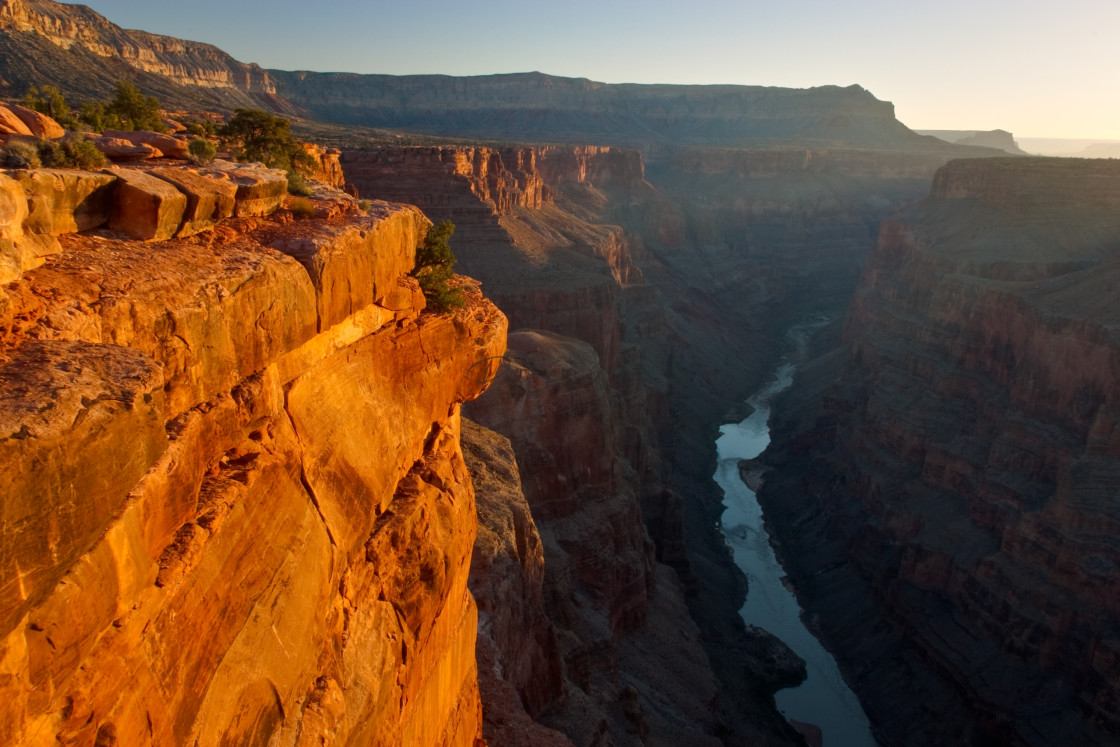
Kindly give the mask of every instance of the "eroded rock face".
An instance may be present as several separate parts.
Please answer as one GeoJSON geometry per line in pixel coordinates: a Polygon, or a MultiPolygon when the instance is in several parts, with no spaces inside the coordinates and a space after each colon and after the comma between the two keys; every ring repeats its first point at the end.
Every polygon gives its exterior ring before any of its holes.
{"type": "Polygon", "coordinates": [[[108,171],[118,179],[112,213],[109,220],[109,228],[134,238],[145,240],[160,240],[172,238],[179,230],[188,201],[186,196],[173,185],[156,177],[137,170],[113,167],[108,171]]]}
{"type": "Polygon", "coordinates": [[[1117,378],[1120,374],[1119,318],[1111,289],[1120,272],[1115,252],[1120,169],[1108,162],[1011,159],[952,162],[937,173],[930,197],[884,226],[847,317],[840,371],[824,377],[822,363],[791,396],[791,417],[776,423],[778,474],[768,477],[762,495],[809,611],[847,664],[873,719],[894,742],[918,745],[991,739],[1005,744],[1112,744],[1120,732],[1114,622],[1120,618],[1117,566],[1117,378]],[[913,693],[926,695],[919,708],[913,693]]]}
{"type": "Polygon", "coordinates": [[[279,208],[287,191],[287,177],[284,171],[256,166],[224,163],[216,164],[201,172],[204,175],[227,179],[237,186],[235,213],[237,217],[267,216],[279,208]]]}
{"type": "Polygon", "coordinates": [[[554,627],[546,612],[543,593],[545,574],[545,553],[532,513],[523,493],[518,466],[509,440],[464,418],[462,443],[464,456],[476,490],[479,524],[471,565],[470,588],[479,606],[480,619],[477,652],[484,718],[484,737],[495,745],[571,745],[569,738],[532,720],[563,695],[564,677],[554,627]]]}
{"type": "Polygon", "coordinates": [[[35,169],[13,173],[26,192],[30,213],[24,223],[24,229],[34,233],[58,235],[89,230],[106,224],[112,212],[114,175],[73,169],[35,169]]]}
{"type": "MultiPolygon", "coordinates": [[[[474,647],[478,616],[466,584],[475,530],[473,489],[458,446],[459,405],[486,387],[471,368],[504,350],[505,319],[477,290],[467,287],[468,306],[451,316],[324,298],[345,289],[313,282],[298,261],[265,245],[277,241],[283,226],[246,220],[215,229],[222,234],[160,243],[63,236],[64,253],[18,280],[0,323],[1,457],[21,488],[5,500],[0,551],[4,630],[0,634],[0,743],[216,744],[222,741],[303,745],[335,742],[473,745],[481,725],[474,647]],[[350,310],[319,333],[318,309],[350,310]]],[[[336,222],[306,221],[297,230],[323,235],[319,252],[371,251],[400,257],[387,267],[408,267],[414,252],[393,228],[385,245],[329,244],[352,226],[377,244],[382,216],[347,214],[336,222]]]]}
{"type": "Polygon", "coordinates": [[[206,177],[183,169],[157,168],[148,172],[169,182],[188,198],[182,221],[177,233],[179,237],[187,236],[212,227],[233,214],[236,202],[237,186],[227,180],[206,177]]]}

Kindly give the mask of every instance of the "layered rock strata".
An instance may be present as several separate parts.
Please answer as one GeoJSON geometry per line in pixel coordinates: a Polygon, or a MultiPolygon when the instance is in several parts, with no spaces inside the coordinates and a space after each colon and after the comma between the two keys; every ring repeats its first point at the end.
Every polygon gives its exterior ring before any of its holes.
{"type": "MultiPolygon", "coordinates": [[[[544,332],[522,331],[511,334],[506,360],[487,396],[472,404],[470,415],[509,437],[520,471],[520,484],[512,484],[533,515],[519,518],[516,502],[508,503],[522,572],[518,573],[532,593],[525,595],[520,619],[531,622],[529,639],[541,642],[530,651],[506,643],[498,647],[497,662],[514,672],[506,680],[518,683],[521,707],[539,722],[564,732],[578,745],[609,739],[614,744],[670,743],[717,744],[723,714],[718,710],[718,688],[672,572],[652,562],[652,545],[644,530],[629,465],[622,452],[607,379],[588,343],[544,332]],[[546,666],[527,678],[515,668],[530,653],[546,666]]],[[[497,642],[515,609],[489,611],[488,617],[497,642]]],[[[493,458],[480,467],[471,459],[471,470],[493,472],[493,458]]],[[[484,702],[484,712],[509,702],[484,702]]]]}
{"type": "Polygon", "coordinates": [[[1116,544],[1117,404],[1120,340],[1112,288],[1119,276],[1120,168],[1111,163],[1057,159],[954,161],[938,172],[929,198],[884,225],[844,325],[845,347],[809,365],[783,406],[791,414],[775,422],[775,447],[766,457],[776,468],[760,493],[807,612],[839,655],[886,744],[998,743],[1019,745],[1112,744],[1120,733],[1116,657],[1119,548],[1116,544]]]}
{"type": "Polygon", "coordinates": [[[35,169],[0,173],[0,284],[18,278],[23,272],[41,265],[44,257],[60,252],[57,236],[105,227],[135,239],[154,240],[182,237],[210,229],[233,214],[266,216],[279,209],[287,189],[286,172],[249,165],[222,163],[200,172],[183,168],[157,168],[146,171],[117,167],[98,172],[70,169],[35,169]]]}
{"type": "MultiPolygon", "coordinates": [[[[435,219],[449,218],[458,226],[452,242],[462,267],[481,280],[510,316],[512,327],[545,330],[589,343],[607,379],[610,419],[597,428],[614,432],[628,490],[637,496],[657,559],[673,567],[687,587],[690,611],[702,631],[706,656],[720,679],[721,701],[735,705],[708,711],[707,724],[723,722],[727,740],[790,739],[768,701],[773,683],[765,677],[767,640],[748,640],[737,612],[746,587],[714,527],[723,509],[713,484],[715,431],[731,405],[757,385],[780,348],[781,330],[808,310],[830,310],[842,303],[855,280],[868,238],[885,212],[911,194],[923,168],[927,179],[940,161],[886,160],[875,170],[873,156],[850,157],[823,187],[804,167],[806,157],[772,160],[768,171],[734,172],[736,160],[725,156],[723,171],[701,175],[687,201],[690,175],[667,169],[663,153],[656,176],[672,195],[648,182],[640,152],[598,147],[535,147],[529,160],[524,148],[488,149],[482,159],[474,147],[387,148],[342,154],[348,180],[364,195],[417,201],[435,219]],[[534,184],[533,167],[545,187],[539,208],[519,203],[521,192],[507,189],[508,198],[495,201],[493,184],[534,184]],[[752,208],[752,199],[774,188],[781,195],[752,208]],[[807,269],[814,262],[826,269],[816,274],[807,269]],[[473,164],[486,163],[485,180],[473,164]],[[497,155],[506,174],[496,176],[497,155]]],[[[545,510],[579,495],[579,481],[535,487],[545,510]]],[[[620,646],[653,625],[617,637],[620,646]]],[[[502,430],[519,450],[517,432],[502,430]]],[[[529,483],[541,478],[521,465],[529,483]]],[[[545,466],[541,475],[565,474],[545,466]]]]}
{"type": "Polygon", "coordinates": [[[320,744],[324,742],[473,745],[481,722],[474,651],[478,614],[466,584],[475,532],[474,492],[459,449],[459,405],[486,387],[471,367],[504,351],[505,318],[469,286],[467,307],[451,315],[426,314],[415,281],[405,275],[429,223],[416,209],[381,203],[336,219],[286,225],[255,219],[228,221],[204,236],[150,243],[72,235],[62,237],[63,252],[9,286],[10,304],[0,317],[0,470],[11,477],[3,496],[0,594],[0,742],[16,744],[320,744]],[[343,268],[350,284],[328,282],[343,268]]]}

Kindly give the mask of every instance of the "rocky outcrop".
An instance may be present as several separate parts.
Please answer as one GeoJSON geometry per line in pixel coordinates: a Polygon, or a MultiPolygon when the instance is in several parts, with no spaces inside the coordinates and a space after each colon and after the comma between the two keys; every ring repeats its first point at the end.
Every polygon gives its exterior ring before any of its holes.
{"type": "Polygon", "coordinates": [[[334,148],[325,148],[312,143],[301,143],[302,150],[312,159],[313,165],[310,175],[312,179],[337,189],[343,189],[345,185],[344,174],[340,160],[341,150],[334,148]]]}
{"type": "Polygon", "coordinates": [[[1120,562],[1115,538],[1116,386],[1120,368],[1120,326],[1110,289],[1120,273],[1115,244],[1120,168],[1106,163],[1052,158],[952,162],[937,173],[929,198],[884,225],[844,325],[846,348],[811,366],[786,403],[792,415],[776,423],[776,447],[766,458],[779,469],[768,477],[761,495],[808,613],[835,648],[879,728],[893,744],[926,744],[986,740],[1015,745],[1111,744],[1120,732],[1114,643],[1118,593],[1112,568],[1120,562]]]}
{"type": "Polygon", "coordinates": [[[345,286],[315,280],[304,266],[320,268],[320,279],[343,267],[357,286],[386,285],[377,267],[408,269],[425,226],[414,209],[377,204],[369,214],[350,211],[334,221],[227,221],[207,236],[150,243],[66,234],[62,253],[9,286],[10,304],[0,315],[0,470],[9,477],[2,516],[0,640],[0,743],[166,744],[253,742],[298,745],[338,742],[472,745],[481,730],[474,647],[478,615],[466,583],[475,530],[474,493],[459,447],[459,404],[486,388],[471,368],[504,350],[505,320],[475,289],[467,287],[468,306],[452,315],[423,314],[412,281],[399,275],[390,307],[349,293],[345,286]]]}

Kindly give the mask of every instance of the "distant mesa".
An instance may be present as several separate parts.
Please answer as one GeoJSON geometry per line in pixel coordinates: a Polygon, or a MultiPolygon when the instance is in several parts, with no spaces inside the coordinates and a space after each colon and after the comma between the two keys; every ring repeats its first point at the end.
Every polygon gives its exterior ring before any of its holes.
{"type": "Polygon", "coordinates": [[[996,148],[1014,155],[1027,155],[1027,152],[1021,149],[1010,132],[1000,129],[988,131],[962,130],[915,130],[918,134],[931,136],[952,144],[996,148]]]}
{"type": "Polygon", "coordinates": [[[979,156],[979,152],[962,152],[933,139],[919,137],[897,120],[892,103],[879,100],[858,85],[801,89],[736,85],[658,85],[612,84],[533,73],[464,77],[440,75],[401,76],[279,71],[242,63],[212,45],[122,29],[86,7],[41,0],[0,0],[0,59],[4,59],[0,96],[19,97],[31,86],[50,81],[75,98],[110,94],[114,82],[124,75],[166,104],[191,110],[257,107],[325,122],[390,129],[424,135],[524,142],[583,143],[636,147],[671,144],[696,146],[763,147],[788,144],[979,156]]]}

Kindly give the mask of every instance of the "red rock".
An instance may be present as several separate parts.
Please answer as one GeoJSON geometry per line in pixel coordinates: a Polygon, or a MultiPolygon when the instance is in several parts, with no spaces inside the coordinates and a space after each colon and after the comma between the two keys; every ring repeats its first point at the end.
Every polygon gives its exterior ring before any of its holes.
{"type": "Polygon", "coordinates": [[[33,136],[34,134],[24,121],[20,118],[10,106],[0,102],[0,134],[9,135],[14,135],[33,136]]]}
{"type": "Polygon", "coordinates": [[[14,104],[8,104],[7,108],[26,125],[31,134],[38,138],[45,139],[59,139],[65,136],[66,132],[54,119],[42,113],[14,104]]]}
{"type": "Polygon", "coordinates": [[[136,170],[113,167],[106,171],[118,179],[113,201],[113,208],[109,221],[109,228],[134,238],[145,240],[158,240],[170,238],[179,231],[188,202],[188,198],[169,182],[136,170]]]}
{"type": "Polygon", "coordinates": [[[470,588],[479,605],[480,622],[477,655],[485,721],[485,737],[496,744],[524,743],[527,735],[540,744],[566,744],[568,739],[537,724],[531,719],[562,696],[564,679],[555,630],[546,613],[543,592],[545,573],[544,548],[522,489],[515,456],[507,439],[464,418],[462,448],[476,490],[479,524],[471,565],[470,588]]]}
{"type": "Polygon", "coordinates": [[[21,275],[24,268],[23,254],[17,243],[23,236],[23,223],[28,214],[28,203],[26,195],[19,182],[6,175],[0,174],[0,285],[16,279],[21,275]]]}
{"type": "MultiPolygon", "coordinates": [[[[27,580],[28,601],[9,594],[19,624],[0,640],[5,677],[0,679],[0,743],[29,743],[33,738],[171,744],[273,740],[279,743],[476,744],[481,722],[474,647],[479,618],[466,584],[476,524],[473,489],[460,452],[458,405],[486,386],[470,373],[478,360],[502,355],[506,322],[494,306],[468,288],[469,306],[452,314],[404,316],[372,303],[316,335],[314,290],[303,266],[255,241],[279,229],[263,224],[245,235],[221,226],[215,241],[169,241],[153,244],[67,235],[67,250],[57,261],[26,274],[17,285],[19,326],[0,317],[0,355],[13,359],[0,376],[28,377],[36,345],[67,351],[48,361],[42,395],[4,385],[0,397],[35,422],[48,421],[59,439],[89,437],[78,451],[41,449],[66,468],[37,471],[35,486],[74,474],[72,499],[83,507],[98,479],[134,469],[147,428],[127,427],[130,419],[149,422],[166,449],[148,470],[114,479],[106,511],[77,511],[93,541],[54,544],[65,551],[46,572],[68,579],[60,584],[27,580]],[[146,362],[153,377],[162,369],[168,386],[121,387],[117,373],[105,374],[108,392],[65,378],[87,369],[83,350],[113,350],[146,362]],[[110,339],[130,349],[88,342],[28,342],[32,336],[110,339]],[[62,404],[40,412],[51,395],[62,404]],[[73,467],[89,464],[92,477],[73,467]]],[[[25,449],[41,436],[29,425],[30,439],[8,439],[8,448],[25,449]]],[[[35,557],[51,553],[48,539],[26,542],[35,557]]],[[[408,253],[394,228],[385,251],[408,253]]],[[[10,565],[2,566],[4,589],[17,587],[10,565]]],[[[413,212],[397,208],[383,219],[392,222],[413,212]]],[[[342,294],[344,289],[328,284],[319,293],[342,294]]],[[[365,216],[363,230],[382,236],[365,216]]],[[[372,249],[343,241],[348,251],[372,249]]]]}
{"type": "Polygon", "coordinates": [[[112,207],[116,177],[109,174],[72,169],[36,169],[18,172],[17,177],[27,195],[30,212],[23,226],[26,230],[35,233],[57,235],[88,230],[102,225],[108,221],[112,207]]]}
{"type": "Polygon", "coordinates": [[[0,597],[0,637],[6,636],[31,606],[41,603],[71,565],[102,535],[106,523],[119,512],[130,490],[167,447],[163,428],[162,383],[159,366],[141,352],[113,346],[60,342],[36,342],[21,346],[0,371],[0,468],[5,476],[3,523],[7,529],[0,544],[0,574],[8,591],[0,597]]]}
{"type": "Polygon", "coordinates": [[[130,141],[117,138],[103,137],[95,137],[91,141],[108,159],[115,161],[130,161],[143,160],[162,157],[163,153],[157,149],[149,145],[141,143],[137,144],[130,141]]]}
{"type": "Polygon", "coordinates": [[[280,170],[247,165],[224,164],[212,167],[201,172],[204,175],[227,178],[237,186],[235,215],[239,217],[270,215],[280,207],[287,192],[287,174],[280,170]]]}
{"type": "MultiPolygon", "coordinates": [[[[1001,158],[953,161],[938,171],[929,197],[883,225],[846,318],[847,362],[793,437],[778,425],[776,443],[806,453],[769,498],[770,476],[761,492],[767,512],[781,527],[801,516],[819,517],[780,537],[790,557],[845,576],[853,597],[877,601],[857,610],[860,625],[835,632],[832,621],[847,615],[830,604],[806,609],[839,644],[840,655],[857,658],[862,699],[876,707],[894,742],[918,738],[950,742],[983,728],[1006,742],[1031,741],[1044,728],[1052,743],[1109,744],[1120,734],[1120,684],[1107,631],[1120,614],[1120,581],[1109,570],[1120,566],[1117,513],[1120,353],[1115,334],[1120,325],[1114,290],[1120,278],[1114,240],[1120,230],[1120,163],[1069,159],[1001,158]],[[933,713],[903,695],[916,689],[944,704],[933,713]],[[926,665],[902,664],[915,652],[926,665]]],[[[835,584],[834,578],[814,582],[791,571],[797,583],[835,584]]]]}
{"type": "Polygon", "coordinates": [[[189,140],[185,137],[169,135],[147,131],[130,131],[109,129],[102,132],[102,136],[132,143],[134,145],[147,145],[157,150],[165,157],[180,159],[186,159],[189,154],[188,147],[189,140]]]}
{"type": "Polygon", "coordinates": [[[213,227],[220,221],[233,215],[237,187],[228,181],[203,176],[185,169],[157,168],[147,172],[170,183],[187,197],[187,204],[177,236],[188,236],[213,227]]]}
{"type": "Polygon", "coordinates": [[[298,238],[274,242],[271,247],[297,259],[307,270],[318,293],[320,330],[325,330],[363,308],[374,303],[396,310],[412,307],[416,302],[410,289],[398,302],[398,281],[414,268],[416,249],[423,241],[430,223],[418,209],[380,202],[371,206],[366,217],[342,228],[325,223],[320,230],[298,238]]]}

